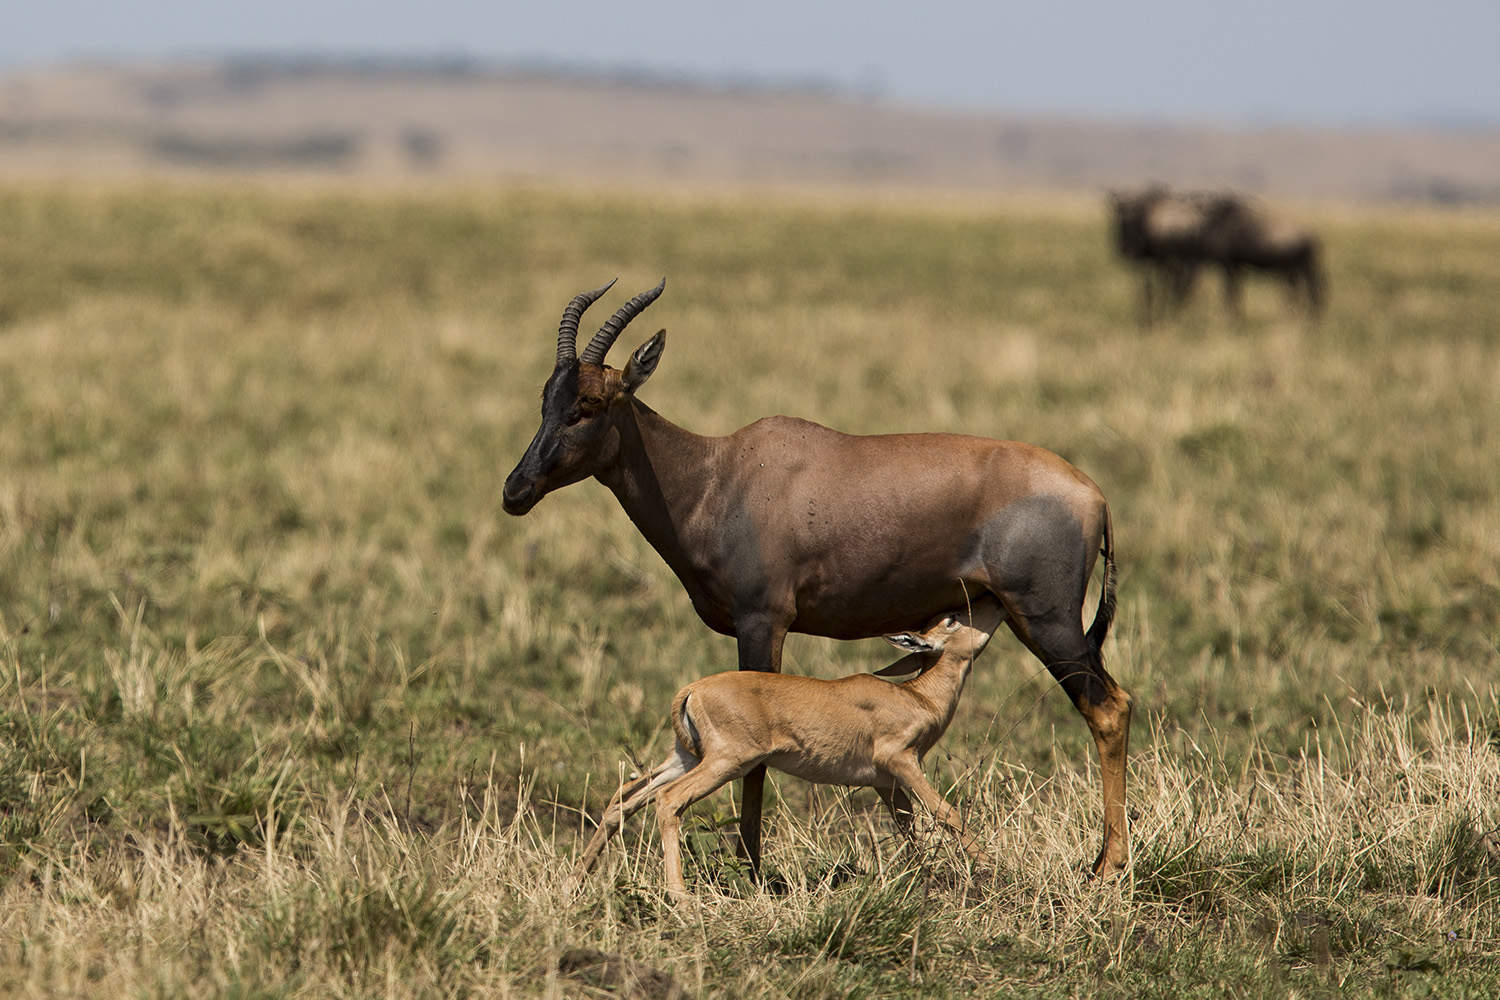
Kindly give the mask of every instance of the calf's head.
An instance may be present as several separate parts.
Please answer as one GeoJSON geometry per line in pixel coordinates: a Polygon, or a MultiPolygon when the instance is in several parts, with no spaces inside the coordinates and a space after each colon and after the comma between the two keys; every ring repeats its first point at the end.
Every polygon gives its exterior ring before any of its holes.
{"type": "Polygon", "coordinates": [[[1004,609],[993,595],[986,594],[973,602],[967,610],[950,612],[935,619],[921,632],[904,632],[883,636],[888,643],[910,654],[899,661],[874,673],[878,676],[902,676],[923,671],[935,665],[948,650],[972,662],[986,645],[1005,617],[1004,609]]]}
{"type": "Polygon", "coordinates": [[[524,515],[549,492],[593,476],[612,465],[619,455],[620,436],[616,422],[617,410],[650,376],[660,359],[665,340],[665,330],[659,331],[634,352],[622,372],[604,365],[605,355],[628,323],[664,291],[665,279],[657,287],[634,297],[622,307],[596,333],[581,355],[576,352],[577,327],[583,312],[615,283],[577,295],[565,310],[559,327],[556,365],[543,390],[540,427],[520,461],[507,478],[502,496],[502,509],[513,515],[524,515]]]}

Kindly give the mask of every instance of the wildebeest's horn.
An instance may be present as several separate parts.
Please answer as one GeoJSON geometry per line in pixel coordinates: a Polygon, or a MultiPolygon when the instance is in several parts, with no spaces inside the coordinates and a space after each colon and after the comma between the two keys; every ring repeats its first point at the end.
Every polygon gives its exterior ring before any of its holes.
{"type": "Polygon", "coordinates": [[[618,310],[611,319],[604,324],[594,336],[581,357],[582,361],[595,364],[602,364],[608,351],[627,324],[663,292],[666,278],[664,278],[655,288],[637,295],[618,310]]]}
{"type": "Polygon", "coordinates": [[[583,312],[594,302],[613,286],[617,279],[612,279],[609,283],[597,289],[581,293],[574,298],[564,312],[559,328],[557,362],[559,366],[569,364],[576,359],[576,342],[579,321],[583,312]]]}

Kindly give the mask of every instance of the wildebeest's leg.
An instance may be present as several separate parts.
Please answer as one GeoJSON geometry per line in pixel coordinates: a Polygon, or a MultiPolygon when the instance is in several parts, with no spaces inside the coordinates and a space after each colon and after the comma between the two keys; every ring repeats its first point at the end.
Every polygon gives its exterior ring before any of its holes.
{"type": "Polygon", "coordinates": [[[1304,279],[1304,273],[1298,266],[1292,265],[1282,269],[1280,277],[1285,286],[1285,291],[1288,309],[1294,311],[1304,308],[1306,300],[1306,285],[1304,279]]]}
{"type": "Polygon", "coordinates": [[[1167,272],[1170,282],[1170,296],[1169,303],[1172,313],[1181,312],[1191,298],[1197,277],[1197,264],[1190,259],[1174,259],[1168,263],[1167,272]]]}
{"type": "Polygon", "coordinates": [[[1224,289],[1224,302],[1226,311],[1232,318],[1239,318],[1242,313],[1242,278],[1240,270],[1235,264],[1227,263],[1222,266],[1224,289]]]}
{"type": "MultiPolygon", "coordinates": [[[[739,670],[757,670],[779,673],[786,630],[768,615],[741,616],[737,621],[739,670]]],[[[762,807],[766,767],[762,763],[746,773],[742,781],[739,856],[749,860],[752,879],[758,880],[760,871],[762,807]]]]}
{"type": "Polygon", "coordinates": [[[1303,279],[1306,292],[1308,312],[1314,319],[1321,314],[1324,302],[1324,277],[1320,261],[1319,248],[1315,245],[1310,247],[1304,261],[1303,270],[1303,279]]]}
{"type": "Polygon", "coordinates": [[[1284,267],[1284,273],[1289,293],[1289,300],[1294,308],[1301,306],[1310,317],[1316,317],[1319,312],[1321,295],[1319,285],[1319,277],[1316,248],[1309,246],[1298,252],[1284,267]]]}
{"type": "Polygon", "coordinates": [[[1140,311],[1139,323],[1144,327],[1151,327],[1154,322],[1154,309],[1155,285],[1158,279],[1157,268],[1152,265],[1143,265],[1140,270],[1141,278],[1140,311]]]}

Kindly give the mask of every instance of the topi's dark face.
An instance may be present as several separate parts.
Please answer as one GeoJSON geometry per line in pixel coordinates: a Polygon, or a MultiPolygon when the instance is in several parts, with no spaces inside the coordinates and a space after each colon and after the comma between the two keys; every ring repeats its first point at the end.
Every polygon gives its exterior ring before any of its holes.
{"type": "Polygon", "coordinates": [[[524,515],[551,491],[591,477],[614,462],[618,454],[618,441],[609,412],[611,402],[620,394],[619,373],[596,365],[583,365],[576,361],[558,366],[544,387],[540,426],[526,452],[506,480],[502,497],[502,508],[511,515],[524,515]]]}
{"type": "Polygon", "coordinates": [[[620,437],[612,410],[650,377],[661,355],[665,330],[652,337],[633,354],[623,373],[604,365],[605,355],[628,323],[663,292],[665,279],[657,287],[634,297],[598,330],[581,356],[576,351],[577,326],[583,311],[608,290],[610,284],[576,296],[565,311],[559,328],[557,364],[543,391],[540,426],[521,460],[506,480],[501,505],[507,513],[518,516],[529,512],[548,492],[591,477],[612,466],[618,458],[620,437]]]}

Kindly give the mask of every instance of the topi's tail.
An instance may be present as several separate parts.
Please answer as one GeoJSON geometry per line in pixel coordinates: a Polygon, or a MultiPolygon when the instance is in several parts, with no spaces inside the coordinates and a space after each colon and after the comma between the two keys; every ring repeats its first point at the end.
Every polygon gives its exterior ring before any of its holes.
{"type": "Polygon", "coordinates": [[[1094,620],[1087,631],[1086,637],[1096,653],[1102,653],[1102,647],[1110,629],[1115,615],[1117,578],[1113,547],[1112,517],[1106,504],[1102,550],[1104,565],[1101,596],[1094,620]]]}

